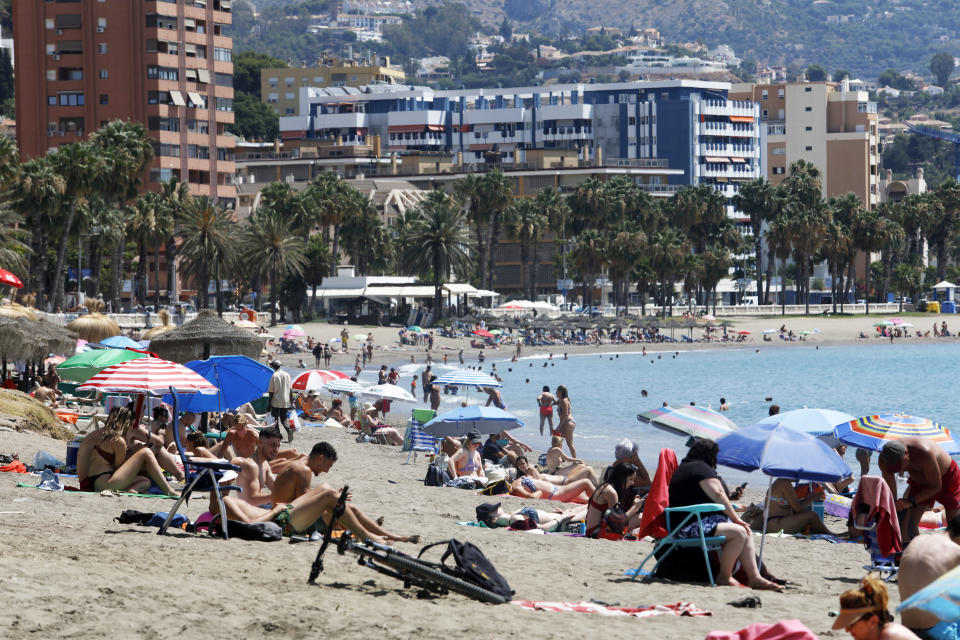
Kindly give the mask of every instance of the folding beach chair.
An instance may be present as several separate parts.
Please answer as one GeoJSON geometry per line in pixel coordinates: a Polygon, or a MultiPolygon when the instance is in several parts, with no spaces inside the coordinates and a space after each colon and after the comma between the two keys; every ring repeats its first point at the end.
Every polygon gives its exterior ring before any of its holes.
{"type": "Polygon", "coordinates": [[[436,454],[439,450],[439,443],[438,439],[422,431],[422,426],[435,417],[436,411],[429,409],[413,409],[406,430],[402,450],[408,452],[408,457],[404,464],[410,464],[411,455],[415,464],[417,452],[436,454]]]}
{"type": "Polygon", "coordinates": [[[712,503],[670,508],[666,506],[669,486],[673,473],[677,467],[676,453],[669,449],[663,449],[660,453],[658,464],[645,504],[639,535],[650,535],[658,539],[653,550],[643,560],[633,574],[634,581],[640,575],[643,567],[651,557],[657,556],[657,560],[650,575],[655,575],[659,566],[678,548],[701,548],[704,561],[711,586],[716,586],[708,552],[720,548],[725,541],[725,536],[704,536],[702,525],[702,514],[723,511],[723,505],[712,503]],[[700,524],[700,535],[695,538],[677,538],[678,533],[688,524],[695,520],[700,524]]]}
{"type": "Polygon", "coordinates": [[[214,493],[219,510],[222,526],[222,532],[224,539],[228,539],[226,511],[222,499],[222,492],[233,490],[242,491],[239,486],[222,486],[218,484],[225,471],[239,472],[240,467],[226,462],[196,458],[188,458],[180,439],[178,420],[178,394],[172,386],[170,390],[173,400],[172,432],[183,465],[185,477],[185,486],[178,500],[170,510],[165,521],[158,531],[158,535],[163,535],[167,529],[181,505],[188,500],[193,492],[214,493]]]}
{"type": "Polygon", "coordinates": [[[863,532],[864,544],[870,555],[870,563],[863,566],[866,571],[878,573],[883,581],[888,582],[895,578],[899,570],[899,558],[902,547],[902,540],[892,495],[888,486],[882,478],[875,476],[863,476],[860,481],[857,492],[852,502],[848,523],[853,529],[863,532]]]}

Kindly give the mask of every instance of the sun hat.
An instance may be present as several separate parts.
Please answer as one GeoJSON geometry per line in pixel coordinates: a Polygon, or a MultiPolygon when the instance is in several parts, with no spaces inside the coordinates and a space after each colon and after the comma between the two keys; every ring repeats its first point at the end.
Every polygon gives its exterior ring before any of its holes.
{"type": "Polygon", "coordinates": [[[374,405],[370,402],[366,402],[362,404],[362,408],[364,412],[368,412],[375,409],[374,405]]]}
{"type": "Polygon", "coordinates": [[[467,435],[468,441],[471,443],[482,443],[483,439],[480,433],[475,430],[470,430],[467,435]]]}
{"type": "Polygon", "coordinates": [[[878,612],[875,606],[850,609],[841,608],[837,617],[832,627],[833,630],[842,630],[854,623],[861,618],[869,614],[878,612]]]}

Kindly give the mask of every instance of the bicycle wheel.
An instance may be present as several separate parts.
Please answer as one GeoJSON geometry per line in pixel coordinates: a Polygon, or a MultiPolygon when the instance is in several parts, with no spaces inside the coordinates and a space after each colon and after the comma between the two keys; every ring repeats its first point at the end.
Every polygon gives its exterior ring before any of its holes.
{"type": "Polygon", "coordinates": [[[415,559],[393,554],[387,554],[385,558],[377,558],[377,561],[387,565],[401,572],[407,572],[439,584],[450,590],[480,601],[495,604],[501,604],[506,602],[505,598],[498,594],[425,565],[415,559]]]}

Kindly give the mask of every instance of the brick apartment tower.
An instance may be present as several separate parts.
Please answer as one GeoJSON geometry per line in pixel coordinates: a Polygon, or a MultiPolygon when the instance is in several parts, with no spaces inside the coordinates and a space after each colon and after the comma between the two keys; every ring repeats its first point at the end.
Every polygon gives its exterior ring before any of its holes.
{"type": "Polygon", "coordinates": [[[232,19],[229,0],[14,0],[13,9],[16,68],[16,100],[19,150],[24,160],[45,154],[50,149],[81,139],[111,119],[127,119],[142,122],[155,142],[155,155],[144,181],[149,190],[159,190],[159,183],[175,176],[187,184],[194,195],[210,195],[230,207],[235,202],[233,138],[225,133],[225,127],[234,122],[232,40],[224,34],[232,19]]]}

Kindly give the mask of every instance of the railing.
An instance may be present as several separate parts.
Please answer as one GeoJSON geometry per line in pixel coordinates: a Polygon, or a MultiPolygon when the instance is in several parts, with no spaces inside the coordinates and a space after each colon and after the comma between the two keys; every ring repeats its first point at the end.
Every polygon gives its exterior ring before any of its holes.
{"type": "Polygon", "coordinates": [[[649,193],[658,194],[671,195],[677,193],[682,187],[681,185],[659,184],[637,184],[636,186],[642,191],[649,193]]]}

